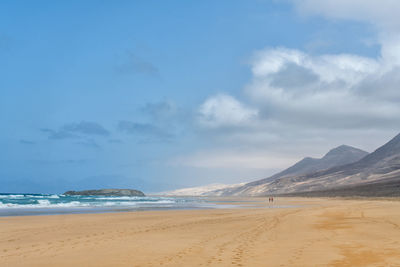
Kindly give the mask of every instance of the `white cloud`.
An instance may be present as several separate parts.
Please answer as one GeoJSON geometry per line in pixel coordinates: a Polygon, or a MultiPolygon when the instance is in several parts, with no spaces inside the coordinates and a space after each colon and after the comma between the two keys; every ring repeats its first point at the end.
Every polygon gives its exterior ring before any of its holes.
{"type": "Polygon", "coordinates": [[[274,119],[283,123],[294,123],[309,127],[313,127],[321,129],[334,127],[355,129],[366,128],[392,128],[400,123],[398,116],[400,112],[400,89],[399,85],[400,65],[400,17],[397,12],[400,8],[400,1],[390,0],[379,1],[371,0],[357,0],[353,1],[341,0],[292,0],[299,11],[305,15],[319,15],[329,19],[344,19],[368,23],[376,28],[377,32],[378,42],[381,46],[381,52],[379,57],[375,58],[364,57],[352,54],[331,54],[315,56],[296,49],[278,48],[269,48],[256,52],[252,64],[253,79],[245,90],[254,106],[259,109],[264,118],[274,119]]]}
{"type": "Polygon", "coordinates": [[[255,55],[252,66],[252,71],[255,77],[267,77],[284,69],[288,64],[292,64],[306,68],[318,75],[322,82],[332,82],[336,80],[341,80],[353,83],[358,81],[366,75],[376,71],[379,66],[379,62],[373,59],[349,54],[327,55],[313,57],[299,50],[282,48],[277,48],[273,49],[266,49],[255,53],[255,55]]]}
{"type": "Polygon", "coordinates": [[[242,98],[236,99],[226,94],[209,97],[199,108],[199,120],[201,125],[212,130],[205,134],[211,149],[199,155],[190,156],[181,162],[199,167],[230,167],[244,166],[255,168],[262,165],[266,168],[283,167],[286,158],[309,156],[320,156],[333,147],[345,143],[371,151],[399,132],[400,117],[400,18],[397,14],[400,9],[400,1],[344,0],[292,0],[303,15],[319,15],[329,19],[343,19],[364,22],[374,27],[377,32],[376,40],[381,46],[380,56],[370,57],[353,54],[332,54],[316,55],[307,53],[298,49],[289,49],[284,47],[268,48],[255,52],[251,62],[252,78],[244,88],[242,98]],[[215,148],[223,148],[230,153],[215,153],[215,148]],[[246,153],[235,153],[239,148],[245,148],[246,153]]]}
{"type": "MultiPolygon", "coordinates": [[[[297,123],[310,127],[325,127],[330,125],[333,127],[358,128],[362,126],[374,127],[373,120],[381,127],[383,121],[390,123],[399,121],[396,114],[400,113],[400,107],[397,102],[388,101],[378,96],[387,95],[389,89],[391,98],[396,96],[396,92],[389,86],[387,74],[391,72],[394,79],[399,73],[393,73],[393,67],[389,68],[384,60],[345,54],[313,56],[298,50],[280,48],[263,50],[256,53],[252,66],[253,74],[253,80],[246,88],[246,92],[255,107],[263,111],[264,118],[275,119],[283,122],[297,123]],[[375,81],[375,89],[369,88],[368,94],[364,86],[366,81],[370,82],[375,81]],[[378,84],[382,77],[386,77],[385,86],[378,84]]],[[[400,90],[399,90],[396,97],[400,97],[400,90]]],[[[393,82],[397,82],[396,78],[393,82]]]]}
{"type": "Polygon", "coordinates": [[[207,127],[222,127],[237,126],[241,126],[249,122],[256,117],[258,112],[256,109],[247,107],[231,96],[223,94],[220,94],[215,96],[208,98],[200,107],[198,111],[199,119],[200,124],[207,127]]]}
{"type": "Polygon", "coordinates": [[[378,31],[378,41],[381,45],[381,55],[375,58],[351,54],[336,54],[314,55],[295,49],[290,49],[282,47],[270,48],[255,52],[251,66],[253,77],[244,90],[247,106],[228,95],[220,95],[209,98],[199,109],[201,124],[216,128],[236,125],[247,126],[252,133],[259,131],[264,132],[279,128],[277,125],[288,127],[309,127],[319,130],[329,130],[338,128],[351,130],[393,128],[393,125],[400,124],[400,89],[398,85],[400,73],[400,17],[397,13],[400,8],[400,1],[394,0],[377,1],[373,0],[357,0],[353,1],[343,0],[292,0],[299,11],[306,15],[318,15],[331,19],[344,19],[365,22],[376,27],[378,31]]]}

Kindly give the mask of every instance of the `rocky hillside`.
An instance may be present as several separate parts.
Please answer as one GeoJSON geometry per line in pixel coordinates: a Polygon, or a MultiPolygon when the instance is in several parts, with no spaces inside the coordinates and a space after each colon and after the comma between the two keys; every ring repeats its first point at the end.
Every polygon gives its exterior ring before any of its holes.
{"type": "Polygon", "coordinates": [[[343,165],[353,163],[359,160],[368,155],[368,152],[364,151],[360,149],[345,145],[340,146],[330,150],[325,156],[320,159],[315,158],[307,157],[298,162],[292,166],[268,178],[249,183],[246,185],[250,186],[263,184],[283,177],[294,176],[305,174],[327,169],[334,167],[343,165]]]}
{"type": "Polygon", "coordinates": [[[378,187],[377,184],[384,181],[390,181],[393,183],[400,179],[400,133],[390,141],[370,154],[353,163],[334,167],[324,170],[301,175],[286,176],[254,186],[245,190],[235,192],[233,195],[251,195],[253,196],[277,194],[287,194],[303,192],[324,191],[330,191],[336,188],[351,188],[363,185],[370,191],[375,187],[377,190],[384,187],[378,187]]]}
{"type": "Polygon", "coordinates": [[[349,146],[343,145],[329,151],[325,156],[319,159],[307,157],[298,162],[292,166],[270,177],[253,182],[248,183],[244,185],[216,190],[207,194],[212,195],[255,195],[262,194],[265,190],[265,186],[277,180],[286,178],[295,177],[320,171],[329,169],[333,167],[341,166],[356,162],[365,157],[368,153],[362,150],[349,146]]]}
{"type": "Polygon", "coordinates": [[[394,178],[385,179],[358,184],[345,186],[341,186],[323,190],[319,190],[302,192],[297,192],[282,194],[284,196],[288,196],[315,197],[400,197],[400,177],[394,178]]]}

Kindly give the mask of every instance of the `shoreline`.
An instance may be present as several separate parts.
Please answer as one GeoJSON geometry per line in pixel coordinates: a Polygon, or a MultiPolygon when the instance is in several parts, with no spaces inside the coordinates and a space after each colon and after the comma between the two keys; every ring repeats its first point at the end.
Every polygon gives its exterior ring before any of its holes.
{"type": "MultiPolygon", "coordinates": [[[[203,210],[257,208],[275,208],[282,209],[300,207],[296,205],[276,205],[275,203],[269,204],[266,197],[239,197],[225,196],[221,197],[195,196],[175,196],[178,198],[197,198],[207,200],[203,206],[185,206],[163,207],[134,207],[130,206],[112,207],[87,207],[65,208],[10,208],[7,210],[0,210],[0,218],[16,217],[45,216],[74,215],[97,214],[105,214],[156,211],[168,211],[191,210],[203,210]]],[[[294,199],[298,202],[302,200],[308,201],[317,200],[333,200],[338,201],[342,200],[347,201],[383,201],[400,202],[400,197],[379,197],[373,196],[369,197],[361,196],[327,196],[323,197],[305,196],[294,197],[290,196],[276,196],[274,200],[278,199],[291,202],[290,201],[294,199]]],[[[174,196],[162,196],[165,197],[176,197],[174,196]]],[[[156,196],[148,196],[152,198],[156,196]]]]}
{"type": "MultiPolygon", "coordinates": [[[[22,206],[18,207],[12,207],[0,208],[0,217],[25,216],[63,215],[74,214],[93,214],[126,212],[147,211],[176,210],[190,210],[213,209],[217,209],[257,207],[263,207],[265,204],[265,199],[261,198],[241,197],[242,198],[232,197],[199,197],[189,196],[185,197],[181,196],[149,196],[149,198],[160,198],[161,203],[156,202],[148,204],[148,202],[144,204],[139,201],[132,204],[136,205],[126,205],[122,202],[114,206],[87,206],[57,207],[57,202],[54,207],[50,206],[46,207],[38,206],[39,207],[32,206],[26,207],[22,206]],[[163,203],[161,202],[167,199],[169,203],[163,203]]],[[[277,208],[287,208],[285,207],[276,207],[277,208]]],[[[102,203],[96,203],[101,205],[102,203]]]]}
{"type": "MultiPolygon", "coordinates": [[[[265,208],[178,210],[58,215],[0,217],[0,266],[166,266],[374,266],[378,265],[391,266],[400,265],[400,212],[400,201],[324,199],[308,198],[278,198],[276,205],[295,205],[295,207],[279,209],[265,208]]],[[[243,202],[247,199],[236,199],[243,202]]]]}

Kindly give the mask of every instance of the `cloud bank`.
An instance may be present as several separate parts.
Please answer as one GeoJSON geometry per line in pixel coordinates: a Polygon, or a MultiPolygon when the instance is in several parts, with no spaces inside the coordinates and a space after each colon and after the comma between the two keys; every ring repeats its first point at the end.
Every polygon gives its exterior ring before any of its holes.
{"type": "Polygon", "coordinates": [[[399,75],[400,71],[400,37],[397,41],[394,36],[399,36],[400,18],[395,10],[400,9],[400,2],[388,0],[383,2],[358,0],[354,1],[334,0],[323,1],[311,0],[293,0],[294,4],[303,15],[317,15],[332,19],[345,19],[365,22],[372,25],[378,29],[378,41],[381,46],[381,55],[376,58],[372,58],[351,54],[334,54],[316,55],[308,54],[300,50],[282,47],[270,48],[255,52],[251,62],[252,80],[244,89],[244,95],[248,107],[244,108],[242,103],[228,95],[218,95],[211,97],[199,107],[199,122],[206,126],[214,126],[248,121],[256,117],[261,122],[276,121],[318,128],[345,128],[355,129],[377,127],[392,127],[399,123],[400,101],[399,75]],[[203,121],[212,121],[208,125],[203,121]]]}
{"type": "MultiPolygon", "coordinates": [[[[400,1],[357,1],[331,0],[326,1],[310,0],[292,0],[296,8],[302,16],[321,16],[327,19],[343,19],[365,23],[376,30],[375,40],[380,46],[380,56],[370,57],[353,54],[312,54],[299,49],[293,49],[285,47],[270,47],[254,52],[250,65],[252,77],[238,98],[226,93],[210,96],[198,107],[196,120],[199,127],[207,130],[208,137],[217,146],[225,146],[224,158],[234,157],[230,165],[243,161],[238,159],[238,147],[245,151],[268,151],[263,154],[264,162],[258,157],[256,167],[273,166],[273,155],[290,155],[294,152],[321,153],[336,142],[344,142],[370,150],[376,145],[373,140],[363,142],[371,132],[386,141],[388,133],[398,132],[400,123],[400,32],[400,16],[396,15],[400,7],[400,1]],[[367,143],[371,145],[362,147],[367,143]]],[[[196,157],[196,161],[206,163],[213,167],[218,160],[208,160],[216,154],[210,149],[210,154],[204,153],[196,157]]]]}

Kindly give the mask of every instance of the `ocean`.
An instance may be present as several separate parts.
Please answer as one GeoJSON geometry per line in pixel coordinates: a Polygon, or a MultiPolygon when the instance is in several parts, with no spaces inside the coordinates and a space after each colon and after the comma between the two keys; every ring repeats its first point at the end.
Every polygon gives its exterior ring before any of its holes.
{"type": "Polygon", "coordinates": [[[138,197],[126,197],[90,196],[72,196],[53,194],[6,194],[2,193],[0,196],[0,216],[36,215],[79,213],[91,213],[106,212],[129,211],[150,210],[171,209],[190,209],[213,208],[218,208],[220,205],[208,201],[204,198],[186,197],[158,197],[154,196],[138,197]]]}

